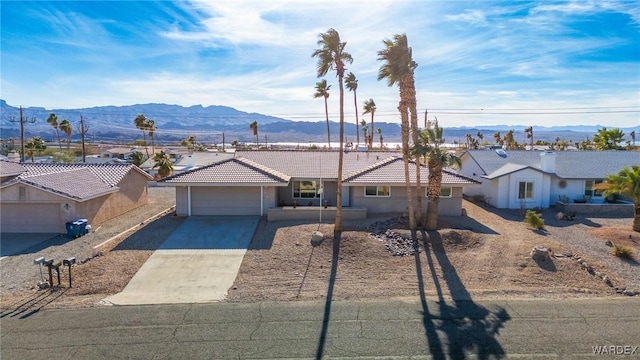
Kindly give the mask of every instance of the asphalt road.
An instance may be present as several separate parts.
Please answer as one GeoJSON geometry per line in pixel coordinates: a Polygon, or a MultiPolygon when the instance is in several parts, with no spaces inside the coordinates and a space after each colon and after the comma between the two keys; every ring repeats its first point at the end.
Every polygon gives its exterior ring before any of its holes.
{"type": "Polygon", "coordinates": [[[594,351],[607,352],[595,358],[623,357],[636,360],[640,355],[640,298],[603,299],[471,301],[454,302],[408,301],[231,304],[225,303],[127,306],[111,306],[71,310],[51,310],[32,312],[28,309],[1,313],[1,359],[320,359],[390,358],[395,359],[521,358],[526,359],[582,359],[594,356],[594,351]]]}

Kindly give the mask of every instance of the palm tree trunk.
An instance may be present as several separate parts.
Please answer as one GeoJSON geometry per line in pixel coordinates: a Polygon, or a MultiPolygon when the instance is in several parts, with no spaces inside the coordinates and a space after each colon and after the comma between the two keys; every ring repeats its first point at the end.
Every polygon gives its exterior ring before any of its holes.
{"type": "Polygon", "coordinates": [[[326,120],[327,130],[328,144],[327,144],[329,149],[331,148],[330,141],[330,128],[328,114],[328,108],[327,97],[324,98],[325,104],[325,108],[326,120]]]}
{"type": "Polygon", "coordinates": [[[339,72],[338,76],[339,86],[339,94],[340,98],[339,103],[340,118],[339,135],[339,154],[338,173],[336,197],[336,215],[334,227],[334,240],[340,240],[342,229],[342,185],[344,146],[344,100],[343,77],[339,72]]]}
{"type": "Polygon", "coordinates": [[[359,144],[359,130],[358,125],[359,127],[358,117],[359,119],[358,112],[358,106],[357,101],[356,90],[354,90],[354,101],[355,113],[356,131],[357,140],[356,138],[356,144],[359,144]]]}
{"type": "Polygon", "coordinates": [[[634,211],[633,230],[637,232],[640,232],[640,203],[636,202],[635,204],[634,211]]]}
{"type": "Polygon", "coordinates": [[[429,160],[428,169],[429,167],[429,176],[427,188],[427,193],[428,201],[427,210],[425,218],[425,229],[429,231],[437,230],[438,211],[439,203],[439,195],[441,190],[442,174],[442,168],[437,164],[437,160],[429,160]]]}
{"type": "Polygon", "coordinates": [[[413,239],[417,238],[415,217],[413,205],[413,193],[410,180],[409,169],[409,128],[408,109],[403,100],[401,100],[398,109],[401,115],[401,123],[402,145],[403,160],[404,166],[405,184],[408,208],[409,228],[413,239]]]}
{"type": "Polygon", "coordinates": [[[59,144],[59,148],[60,150],[62,149],[61,144],[61,142],[59,134],[59,130],[58,128],[54,129],[56,130],[57,139],[59,144]]]}
{"type": "MultiPolygon", "coordinates": [[[[413,74],[407,77],[407,85],[408,93],[407,95],[409,103],[409,109],[411,113],[410,117],[411,123],[411,133],[414,146],[418,141],[418,119],[416,99],[414,79],[413,78],[413,74]]],[[[417,199],[416,203],[417,225],[420,225],[423,212],[423,206],[422,204],[423,194],[421,182],[421,161],[420,156],[416,156],[415,160],[416,168],[416,189],[417,199]]]]}

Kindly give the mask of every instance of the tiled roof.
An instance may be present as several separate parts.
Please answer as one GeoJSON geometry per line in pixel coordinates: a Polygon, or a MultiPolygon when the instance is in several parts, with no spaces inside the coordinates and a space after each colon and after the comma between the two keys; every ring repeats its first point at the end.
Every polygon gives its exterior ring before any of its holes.
{"type": "MultiPolygon", "coordinates": [[[[290,178],[307,179],[319,178],[328,179],[337,179],[338,151],[241,151],[236,153],[237,157],[168,177],[159,181],[159,183],[176,184],[268,184],[279,183],[284,185],[289,182],[290,178]]],[[[343,160],[343,178],[346,183],[371,183],[404,184],[404,171],[403,162],[398,152],[347,152],[343,160]]],[[[450,171],[443,171],[443,184],[477,184],[475,180],[464,177],[450,171]]],[[[421,174],[424,184],[428,181],[428,169],[423,165],[421,174]]],[[[410,176],[415,179],[415,165],[410,166],[410,176]]]]}
{"type": "MultiPolygon", "coordinates": [[[[274,151],[266,150],[264,151],[239,151],[236,153],[238,157],[246,158],[270,168],[295,178],[318,178],[337,179],[338,173],[339,151],[274,151]]],[[[365,168],[391,156],[398,156],[400,152],[372,152],[350,151],[344,153],[343,164],[343,174],[348,174],[365,168]]]]}
{"type": "Polygon", "coordinates": [[[162,179],[158,183],[187,183],[194,184],[198,183],[213,184],[287,184],[290,178],[289,176],[278,171],[244,158],[232,158],[217,163],[194,169],[162,179]]]}
{"type": "Polygon", "coordinates": [[[20,164],[15,162],[9,161],[0,160],[0,177],[12,176],[16,176],[24,172],[25,171],[24,167],[20,164]]]}
{"type": "MultiPolygon", "coordinates": [[[[370,184],[405,184],[404,169],[404,163],[402,158],[397,156],[393,156],[379,162],[361,170],[351,173],[344,179],[345,183],[370,184]]],[[[448,170],[443,170],[442,184],[468,184],[477,184],[478,182],[460,175],[448,170]]],[[[409,175],[412,180],[412,184],[415,184],[416,172],[415,162],[411,160],[409,168],[409,175]]],[[[429,172],[425,165],[421,165],[421,183],[427,184],[429,172]]]]}
{"type": "MultiPolygon", "coordinates": [[[[507,163],[501,167],[497,170],[485,176],[485,178],[490,179],[494,179],[508,174],[522,170],[526,168],[531,168],[531,167],[524,165],[509,163],[507,163]]],[[[542,171],[539,169],[534,169],[540,171],[542,171]]]]}
{"type": "MultiPolygon", "coordinates": [[[[640,152],[635,151],[556,151],[556,175],[561,178],[572,179],[601,179],[610,174],[618,173],[622,168],[640,164],[640,152]]],[[[502,157],[490,150],[471,150],[462,155],[471,157],[487,175],[494,173],[508,163],[517,164],[540,170],[540,151],[532,151],[520,150],[506,151],[506,157],[502,157]]]]}
{"type": "Polygon", "coordinates": [[[137,171],[149,179],[152,178],[133,164],[86,164],[82,163],[66,164],[38,163],[20,163],[25,171],[13,180],[2,184],[4,187],[19,182],[77,200],[83,201],[119,190],[117,186],[130,171],[137,171]]]}

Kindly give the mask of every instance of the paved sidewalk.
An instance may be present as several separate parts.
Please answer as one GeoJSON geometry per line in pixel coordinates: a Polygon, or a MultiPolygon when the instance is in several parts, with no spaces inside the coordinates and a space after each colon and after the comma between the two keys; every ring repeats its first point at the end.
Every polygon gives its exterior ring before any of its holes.
{"type": "Polygon", "coordinates": [[[221,301],[225,299],[228,289],[232,286],[252,237],[259,222],[259,216],[236,217],[193,216],[186,219],[150,257],[138,271],[122,292],[104,300],[106,304],[124,305],[197,303],[221,301]]]}

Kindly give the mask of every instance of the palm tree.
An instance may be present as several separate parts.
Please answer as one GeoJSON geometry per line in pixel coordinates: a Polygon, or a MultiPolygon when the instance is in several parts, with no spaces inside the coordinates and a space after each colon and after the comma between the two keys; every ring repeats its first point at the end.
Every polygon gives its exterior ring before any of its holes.
{"type": "Polygon", "coordinates": [[[145,123],[146,130],[148,131],[148,134],[151,140],[152,149],[152,153],[156,154],[155,153],[155,143],[154,138],[155,132],[157,129],[155,125],[155,121],[151,119],[147,119],[145,123]]]}
{"type": "Polygon", "coordinates": [[[633,230],[640,233],[640,165],[633,165],[630,167],[624,167],[618,174],[605,176],[604,182],[594,186],[594,189],[599,190],[604,190],[603,195],[608,196],[612,194],[617,194],[630,197],[634,202],[634,211],[633,230]]]}
{"type": "Polygon", "coordinates": [[[379,135],[380,147],[382,149],[384,148],[383,144],[383,140],[382,131],[379,127],[378,129],[377,127],[376,132],[379,135]]]}
{"type": "Polygon", "coordinates": [[[30,141],[25,144],[25,152],[31,157],[31,161],[34,162],[34,154],[39,154],[43,151],[46,150],[46,144],[42,138],[38,136],[36,136],[30,141]]]}
{"type": "Polygon", "coordinates": [[[190,137],[181,140],[181,145],[186,147],[188,151],[194,152],[196,145],[196,136],[192,135],[188,136],[190,137]]]}
{"type": "Polygon", "coordinates": [[[514,130],[510,130],[506,132],[504,136],[504,142],[506,146],[506,149],[510,150],[515,148],[516,146],[516,142],[513,135],[514,134],[514,130]]]}
{"type": "Polygon", "coordinates": [[[368,147],[368,125],[366,121],[367,120],[362,119],[360,123],[361,126],[360,126],[363,132],[363,136],[365,143],[367,146],[368,147]]]}
{"type": "Polygon", "coordinates": [[[59,125],[59,129],[63,131],[65,133],[66,137],[67,146],[67,150],[69,150],[70,146],[70,140],[72,132],[72,126],[70,122],[66,119],[63,119],[61,123],[59,125]]]}
{"type": "Polygon", "coordinates": [[[356,137],[357,135],[356,143],[359,144],[359,138],[358,119],[358,115],[357,96],[356,92],[358,85],[358,81],[355,76],[352,72],[349,72],[345,78],[345,85],[348,90],[353,92],[354,96],[355,117],[356,121],[356,137]]]}
{"type": "Polygon", "coordinates": [[[460,168],[461,164],[461,159],[441,146],[446,142],[442,137],[443,132],[443,128],[436,126],[436,127],[423,130],[419,135],[418,141],[414,146],[413,152],[415,156],[424,158],[428,165],[429,172],[428,177],[427,194],[428,202],[426,215],[424,223],[427,230],[437,230],[437,225],[439,200],[441,191],[442,175],[442,171],[444,167],[460,168]]]}
{"type": "Polygon", "coordinates": [[[58,144],[59,142],[59,147],[61,150],[61,144],[59,132],[59,127],[58,118],[54,112],[50,113],[47,119],[47,123],[51,125],[55,130],[57,136],[58,144]]]}
{"type": "Polygon", "coordinates": [[[482,145],[483,143],[483,138],[484,136],[482,132],[480,131],[477,132],[478,141],[479,145],[482,145]]]}
{"type": "Polygon", "coordinates": [[[405,34],[395,34],[392,41],[391,39],[383,40],[384,49],[378,52],[378,60],[385,62],[378,71],[378,80],[387,79],[387,86],[392,86],[398,83],[400,98],[398,109],[401,115],[402,149],[404,166],[406,193],[408,205],[409,227],[412,233],[412,237],[416,238],[416,224],[412,198],[413,198],[409,173],[409,158],[410,154],[409,141],[409,112],[412,108],[411,92],[412,90],[413,72],[417,65],[412,58],[411,50],[408,46],[407,38],[405,34]]]}
{"type": "Polygon", "coordinates": [[[257,121],[252,121],[254,122],[250,123],[249,127],[252,131],[256,139],[256,146],[259,146],[258,129],[258,125],[257,121]]]}
{"type": "Polygon", "coordinates": [[[135,127],[142,131],[143,137],[143,141],[145,145],[145,147],[146,157],[149,158],[149,156],[146,139],[147,121],[145,115],[141,114],[139,114],[134,120],[135,127]]]}
{"type": "Polygon", "coordinates": [[[154,164],[151,169],[158,169],[158,175],[162,178],[169,176],[172,172],[174,168],[171,159],[168,154],[161,150],[159,153],[154,154],[153,158],[154,164]]]}
{"type": "Polygon", "coordinates": [[[530,126],[524,129],[524,130],[527,139],[530,139],[530,150],[533,150],[533,130],[532,126],[530,126]]]}
{"type": "Polygon", "coordinates": [[[144,154],[138,151],[133,151],[129,156],[130,159],[134,165],[138,166],[142,165],[143,162],[144,164],[144,154]]]}
{"type": "Polygon", "coordinates": [[[493,136],[496,144],[498,145],[502,145],[503,143],[503,139],[502,141],[501,135],[499,131],[496,131],[493,136]]]}
{"type": "Polygon", "coordinates": [[[624,134],[619,128],[609,129],[605,127],[598,130],[593,139],[597,150],[615,150],[619,148],[619,144],[623,141],[624,134]]]}
{"type": "Polygon", "coordinates": [[[633,143],[633,147],[635,147],[636,133],[635,131],[631,131],[629,134],[632,139],[633,143]]]}
{"type": "Polygon", "coordinates": [[[344,94],[343,81],[345,69],[345,63],[352,63],[353,59],[350,53],[343,51],[347,43],[341,41],[339,34],[335,29],[330,28],[326,33],[319,34],[319,39],[316,44],[320,47],[313,52],[312,57],[317,57],[317,76],[322,77],[326,75],[329,70],[335,70],[338,78],[339,90],[339,96],[340,132],[339,139],[340,145],[339,152],[338,175],[337,188],[336,193],[337,197],[336,202],[336,216],[334,228],[334,238],[339,241],[342,230],[342,180],[344,149],[344,94]]]}
{"type": "Polygon", "coordinates": [[[325,110],[327,130],[328,144],[328,148],[331,149],[330,140],[330,127],[328,115],[328,104],[327,100],[329,96],[329,92],[331,85],[327,85],[327,80],[323,79],[319,82],[317,82],[315,87],[316,91],[314,94],[314,98],[320,98],[320,97],[324,98],[325,110]]]}
{"type": "MultiPolygon", "coordinates": [[[[373,133],[374,127],[374,115],[377,109],[376,105],[373,99],[369,99],[364,102],[363,113],[363,115],[367,114],[371,114],[371,122],[370,129],[371,127],[373,133]]],[[[370,149],[373,147],[372,144],[372,137],[371,135],[368,139],[368,143],[367,144],[370,149]]]]}

